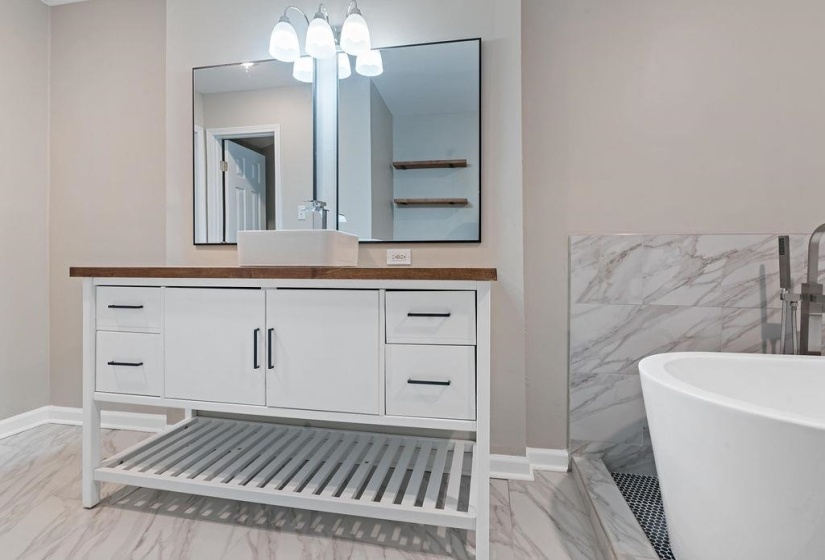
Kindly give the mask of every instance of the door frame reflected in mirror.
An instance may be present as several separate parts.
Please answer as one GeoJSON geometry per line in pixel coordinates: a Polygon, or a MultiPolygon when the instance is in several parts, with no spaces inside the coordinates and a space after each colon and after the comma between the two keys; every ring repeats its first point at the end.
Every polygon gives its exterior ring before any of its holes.
{"type": "MultiPolygon", "coordinates": [[[[201,179],[207,188],[208,174],[206,170],[210,148],[214,143],[214,139],[209,136],[209,130],[217,130],[224,134],[232,134],[231,139],[245,137],[261,137],[274,130],[275,152],[274,169],[276,185],[281,185],[283,159],[281,153],[283,143],[279,124],[261,125],[242,127],[230,127],[215,129],[208,129],[197,124],[195,99],[196,89],[196,71],[201,70],[234,67],[248,64],[251,67],[262,64],[271,63],[284,64],[272,58],[195,67],[191,70],[191,95],[192,109],[191,118],[193,134],[192,175],[193,194],[192,201],[192,226],[193,244],[197,247],[224,246],[236,246],[237,242],[214,241],[199,241],[204,232],[200,231],[198,219],[199,212],[203,218],[208,218],[205,204],[207,200],[202,200],[198,192],[198,184],[201,179]],[[199,155],[197,135],[203,140],[205,148],[199,155]],[[204,172],[199,172],[202,165],[204,172]]],[[[315,110],[317,91],[315,79],[311,85],[313,126],[313,151],[312,158],[313,162],[311,191],[315,194],[315,175],[317,162],[315,128],[315,110]]],[[[277,229],[283,229],[285,206],[282,202],[282,194],[276,186],[275,221],[277,229]]],[[[224,213],[221,219],[223,237],[225,238],[226,217],[224,213]]],[[[209,193],[208,187],[205,192],[206,197],[209,193]]],[[[296,79],[296,85],[301,84],[296,79]]]]}

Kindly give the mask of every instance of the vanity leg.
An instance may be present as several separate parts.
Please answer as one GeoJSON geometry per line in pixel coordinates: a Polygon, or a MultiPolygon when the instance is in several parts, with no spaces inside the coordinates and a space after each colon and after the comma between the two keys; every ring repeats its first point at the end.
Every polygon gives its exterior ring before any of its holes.
{"type": "Polygon", "coordinates": [[[95,291],[93,279],[86,277],[83,281],[83,415],[82,438],[82,501],[85,508],[92,508],[100,502],[100,483],[94,480],[94,470],[99,467],[101,458],[100,447],[101,408],[100,404],[94,400],[95,380],[95,346],[96,342],[95,321],[95,291]]]}
{"type": "Polygon", "coordinates": [[[100,464],[100,421],[101,415],[100,404],[96,402],[84,404],[83,413],[82,471],[82,499],[84,507],[91,508],[97,505],[100,501],[100,483],[94,480],[94,471],[100,464]]]}
{"type": "Polygon", "coordinates": [[[491,337],[491,283],[479,283],[477,294],[477,414],[476,451],[478,455],[478,483],[476,487],[478,494],[476,500],[477,507],[476,532],[476,560],[488,560],[490,556],[490,490],[489,475],[490,451],[491,351],[490,343],[491,337]]]}

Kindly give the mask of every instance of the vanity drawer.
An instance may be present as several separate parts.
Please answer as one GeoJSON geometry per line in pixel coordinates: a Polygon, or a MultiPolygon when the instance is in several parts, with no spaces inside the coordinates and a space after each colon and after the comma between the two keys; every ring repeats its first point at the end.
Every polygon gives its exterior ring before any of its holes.
{"type": "Polygon", "coordinates": [[[386,293],[386,331],[387,343],[402,344],[421,344],[474,345],[476,341],[476,307],[475,292],[469,291],[391,291],[386,293]]]}
{"type": "Polygon", "coordinates": [[[127,287],[98,287],[96,299],[96,322],[98,330],[143,331],[160,331],[162,323],[162,297],[160,288],[127,287]]]}
{"type": "Polygon", "coordinates": [[[153,396],[161,396],[161,389],[163,382],[163,337],[159,334],[126,333],[114,332],[98,332],[96,340],[96,391],[114,393],[153,396]]]}
{"type": "Polygon", "coordinates": [[[386,345],[386,415],[450,419],[474,420],[476,416],[475,403],[475,382],[476,376],[475,347],[463,346],[386,345]]]}

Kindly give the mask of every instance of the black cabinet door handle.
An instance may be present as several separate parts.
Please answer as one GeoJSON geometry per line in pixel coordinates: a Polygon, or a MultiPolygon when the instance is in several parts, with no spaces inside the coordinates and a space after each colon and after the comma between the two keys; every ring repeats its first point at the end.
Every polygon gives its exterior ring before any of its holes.
{"type": "Polygon", "coordinates": [[[108,308],[113,309],[129,309],[131,310],[142,309],[145,307],[142,305],[119,305],[113,304],[108,306],[108,308]]]}
{"type": "Polygon", "coordinates": [[[126,362],[110,361],[106,364],[112,366],[135,367],[140,367],[144,365],[144,362],[126,362]]]}
{"type": "Polygon", "coordinates": [[[406,315],[409,317],[430,317],[443,318],[447,318],[451,317],[451,312],[441,313],[424,313],[410,312],[406,315]]]}
{"type": "Polygon", "coordinates": [[[443,381],[432,381],[420,380],[408,379],[408,384],[421,385],[449,386],[451,385],[451,380],[443,381]]]}
{"type": "Polygon", "coordinates": [[[260,364],[258,358],[259,351],[258,348],[258,344],[259,334],[261,330],[259,327],[254,330],[253,349],[254,356],[253,361],[254,369],[260,369],[260,364]]]}
{"type": "Polygon", "coordinates": [[[268,364],[269,369],[274,369],[273,358],[273,338],[274,328],[270,328],[268,331],[268,348],[267,352],[268,356],[267,358],[268,364]]]}

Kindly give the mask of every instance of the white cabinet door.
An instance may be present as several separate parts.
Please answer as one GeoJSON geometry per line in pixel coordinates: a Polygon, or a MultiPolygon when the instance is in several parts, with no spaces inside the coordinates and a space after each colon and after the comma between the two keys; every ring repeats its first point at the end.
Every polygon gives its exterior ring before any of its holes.
{"type": "Polygon", "coordinates": [[[380,413],[380,385],[379,352],[380,331],[379,316],[379,296],[376,290],[305,290],[279,289],[267,291],[267,337],[271,344],[268,348],[271,352],[267,357],[267,406],[276,407],[370,414],[380,413]]]}
{"type": "Polygon", "coordinates": [[[165,393],[168,398],[255,405],[265,405],[265,343],[263,330],[265,322],[265,296],[263,290],[228,289],[186,289],[168,288],[165,297],[165,393]]]}

